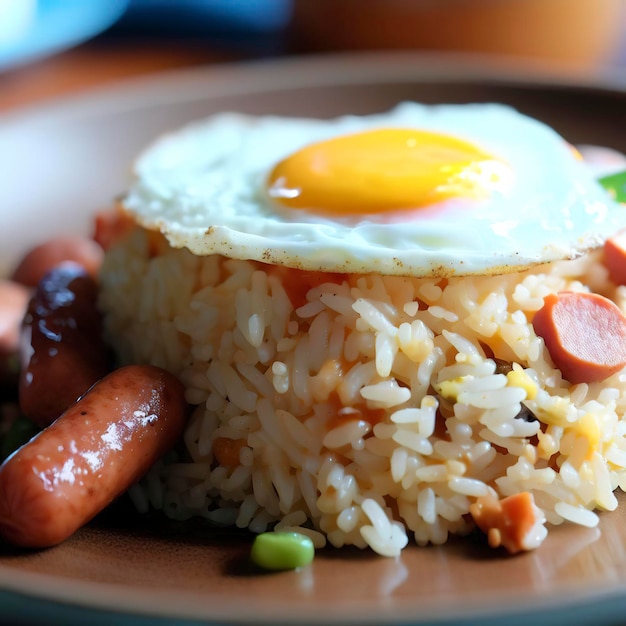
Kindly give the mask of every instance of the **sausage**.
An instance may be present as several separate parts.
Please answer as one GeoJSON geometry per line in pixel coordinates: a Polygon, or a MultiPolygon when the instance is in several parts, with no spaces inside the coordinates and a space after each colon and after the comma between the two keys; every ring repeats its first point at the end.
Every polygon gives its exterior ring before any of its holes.
{"type": "Polygon", "coordinates": [[[183,386],[176,377],[157,367],[132,365],[115,370],[95,385],[57,420],[10,456],[0,467],[0,536],[19,546],[37,548],[53,546],[66,539],[130,487],[181,437],[187,413],[183,386]]]}
{"type": "Polygon", "coordinates": [[[30,291],[23,285],[7,280],[0,280],[0,385],[7,383],[15,385],[17,381],[20,328],[25,315],[30,297],[30,291]]]}
{"type": "Polygon", "coordinates": [[[102,321],[96,306],[97,284],[84,268],[74,263],[63,263],[49,272],[39,284],[30,302],[25,319],[21,344],[22,358],[18,394],[20,407],[25,415],[43,427],[51,423],[73,402],[108,371],[106,351],[102,337],[102,321]]]}
{"type": "Polygon", "coordinates": [[[104,253],[101,247],[95,242],[89,238],[76,236],[64,236],[51,239],[33,248],[23,257],[14,270],[12,276],[13,280],[29,287],[35,287],[46,274],[56,266],[65,261],[72,261],[84,267],[87,272],[95,277],[100,269],[104,253]]]}
{"type": "Polygon", "coordinates": [[[626,285],[626,230],[621,230],[613,236],[606,240],[603,250],[604,260],[604,264],[608,270],[610,279],[617,285],[626,285]]]}
{"type": "Polygon", "coordinates": [[[95,217],[93,239],[101,246],[103,250],[107,250],[115,243],[121,239],[134,228],[136,224],[132,217],[124,211],[119,203],[112,209],[104,210],[99,212],[95,217]]]}
{"type": "Polygon", "coordinates": [[[603,380],[626,366],[626,319],[617,305],[609,299],[594,293],[562,291],[557,294],[550,294],[544,298],[544,306],[534,315],[533,326],[536,334],[542,338],[556,367],[560,369],[565,379],[575,384],[583,382],[589,383],[603,380]]]}

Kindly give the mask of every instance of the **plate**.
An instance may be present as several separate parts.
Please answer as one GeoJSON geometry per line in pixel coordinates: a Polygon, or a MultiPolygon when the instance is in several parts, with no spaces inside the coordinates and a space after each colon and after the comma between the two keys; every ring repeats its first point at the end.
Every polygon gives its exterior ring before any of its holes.
{"type": "MultiPolygon", "coordinates": [[[[381,624],[394,625],[527,623],[548,624],[620,623],[626,604],[626,497],[615,513],[602,514],[599,529],[559,526],[537,551],[509,558],[488,549],[479,536],[452,542],[444,547],[408,548],[396,559],[386,559],[365,551],[328,549],[320,552],[312,565],[299,571],[263,574],[251,570],[247,559],[251,540],[247,534],[137,517],[123,500],[63,544],[45,551],[25,552],[0,545],[0,603],[6,623],[101,624],[246,624],[251,626],[299,623],[312,625],[381,624]]],[[[23,249],[58,232],[89,232],[91,215],[127,186],[131,160],[150,139],[185,122],[223,110],[328,117],[340,114],[382,111],[407,98],[425,102],[497,101],[507,103],[554,126],[573,143],[600,144],[626,151],[624,128],[626,87],[610,77],[582,83],[579,77],[557,77],[549,71],[504,65],[483,59],[399,54],[295,58],[190,70],[125,83],[116,88],[0,117],[0,146],[2,245],[0,249],[5,270],[23,249]]]]}

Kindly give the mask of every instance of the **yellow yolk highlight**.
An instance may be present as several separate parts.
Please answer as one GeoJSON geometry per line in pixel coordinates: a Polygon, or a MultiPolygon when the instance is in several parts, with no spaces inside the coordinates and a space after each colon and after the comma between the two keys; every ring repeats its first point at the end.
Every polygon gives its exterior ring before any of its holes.
{"type": "Polygon", "coordinates": [[[449,198],[458,197],[473,199],[485,197],[494,191],[505,187],[510,174],[508,166],[467,141],[438,133],[414,129],[390,129],[373,130],[336,137],[309,145],[290,155],[275,166],[268,179],[268,192],[271,198],[289,208],[330,215],[375,214],[401,210],[411,210],[432,205],[449,198]]]}

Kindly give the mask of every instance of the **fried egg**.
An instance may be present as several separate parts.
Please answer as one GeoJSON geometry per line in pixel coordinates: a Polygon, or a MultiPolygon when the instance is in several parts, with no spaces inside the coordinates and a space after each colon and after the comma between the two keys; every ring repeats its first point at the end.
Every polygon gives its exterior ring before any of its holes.
{"type": "Polygon", "coordinates": [[[601,244],[606,237],[626,225],[626,209],[612,201],[575,150],[551,128],[508,107],[494,104],[440,105],[402,104],[388,112],[369,116],[346,116],[330,120],[248,116],[234,113],[219,114],[161,138],[141,155],[135,165],[135,179],[123,204],[141,226],[161,231],[173,247],[185,247],[197,255],[221,254],[235,259],[249,259],[308,270],[423,276],[490,274],[520,270],[535,264],[575,257],[601,244]]]}

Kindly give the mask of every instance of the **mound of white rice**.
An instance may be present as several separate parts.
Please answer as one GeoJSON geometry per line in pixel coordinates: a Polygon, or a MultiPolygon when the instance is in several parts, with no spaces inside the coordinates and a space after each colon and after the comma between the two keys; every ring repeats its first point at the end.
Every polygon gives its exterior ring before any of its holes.
{"type": "Polygon", "coordinates": [[[609,296],[624,308],[624,290],[610,283],[597,251],[575,261],[553,263],[520,274],[443,280],[363,275],[314,274],[217,256],[197,257],[183,249],[171,249],[159,235],[139,229],[107,253],[102,275],[101,307],[105,311],[107,333],[122,362],[151,363],[166,368],[181,377],[194,410],[184,438],[185,451],[156,467],[131,493],[139,509],[155,508],[178,520],[195,516],[260,532],[273,527],[297,527],[321,544],[369,546],[382,555],[397,555],[412,536],[418,544],[443,544],[451,534],[465,534],[474,527],[468,508],[480,497],[491,494],[499,498],[529,491],[551,525],[567,521],[590,526],[597,524],[596,509],[612,510],[618,505],[613,490],[626,485],[626,386],[621,372],[600,383],[571,385],[563,380],[530,323],[546,294],[563,290],[591,290],[609,296]]]}

